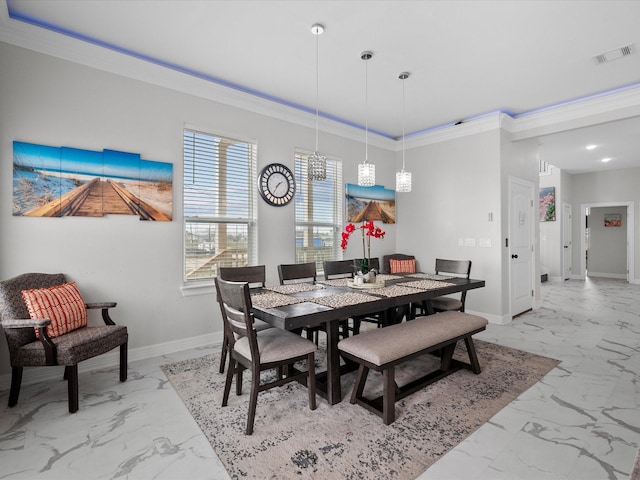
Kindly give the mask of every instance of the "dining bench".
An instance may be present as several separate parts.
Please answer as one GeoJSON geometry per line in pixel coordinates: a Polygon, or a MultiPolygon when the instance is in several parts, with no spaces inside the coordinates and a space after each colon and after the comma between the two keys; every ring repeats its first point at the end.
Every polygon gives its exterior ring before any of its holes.
{"type": "Polygon", "coordinates": [[[338,347],[343,357],[357,363],[359,367],[350,402],[358,404],[382,418],[385,425],[393,423],[395,419],[395,402],[421,389],[426,386],[463,368],[468,369],[479,375],[481,371],[472,336],[486,329],[488,321],[480,316],[454,311],[447,311],[379,329],[366,331],[340,341],[338,347]],[[440,365],[438,369],[400,387],[395,383],[395,366],[427,353],[436,353],[440,358],[440,365]],[[364,398],[363,393],[369,370],[381,372],[383,377],[382,395],[373,399],[364,398]],[[464,340],[469,358],[469,364],[452,358],[458,340],[464,340]]]}

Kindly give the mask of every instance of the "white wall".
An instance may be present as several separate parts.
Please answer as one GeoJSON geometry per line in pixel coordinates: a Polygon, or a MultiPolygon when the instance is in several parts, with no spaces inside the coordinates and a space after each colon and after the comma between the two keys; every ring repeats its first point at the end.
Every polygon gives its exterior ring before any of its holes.
{"type": "MultiPolygon", "coordinates": [[[[183,296],[181,291],[183,274],[183,233],[181,193],[182,171],[182,131],[185,124],[216,133],[257,139],[258,145],[258,168],[275,161],[292,166],[295,147],[310,149],[316,140],[314,130],[218,103],[0,43],[0,100],[0,278],[5,279],[24,272],[63,272],[78,283],[87,301],[118,301],[113,319],[127,325],[134,359],[135,350],[201,336],[203,343],[219,338],[222,325],[212,289],[205,295],[183,296]],[[12,216],[12,144],[14,140],[57,146],[67,146],[93,150],[106,148],[140,153],[144,159],[174,163],[174,222],[142,222],[135,216],[112,215],[101,218],[33,218],[12,216]]],[[[276,264],[294,262],[294,206],[271,207],[259,201],[259,262],[266,264],[270,283],[277,283],[276,264]]],[[[343,159],[343,181],[356,182],[356,163],[365,157],[363,143],[328,134],[320,134],[320,145],[324,153],[343,159]]],[[[369,160],[376,164],[378,182],[394,189],[394,153],[369,144],[369,160]]],[[[373,255],[395,252],[395,225],[384,225],[387,234],[384,240],[374,242],[373,255]]],[[[0,342],[0,374],[9,371],[5,340],[0,342]]],[[[26,370],[24,380],[28,382],[32,370],[26,370]]],[[[359,254],[347,251],[347,256],[359,254]]]]}
{"type": "Polygon", "coordinates": [[[540,182],[539,187],[555,187],[556,201],[556,221],[539,222],[540,236],[540,266],[546,268],[549,277],[560,279],[562,274],[562,211],[563,191],[561,183],[561,174],[560,170],[552,167],[550,175],[543,175],[539,177],[540,182]]]}

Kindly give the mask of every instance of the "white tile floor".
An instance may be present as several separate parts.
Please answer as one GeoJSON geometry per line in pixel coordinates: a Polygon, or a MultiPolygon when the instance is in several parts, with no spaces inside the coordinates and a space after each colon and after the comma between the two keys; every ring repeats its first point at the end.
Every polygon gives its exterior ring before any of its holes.
{"type": "MultiPolygon", "coordinates": [[[[561,359],[562,363],[541,382],[522,395],[471,436],[442,458],[419,478],[424,480],[463,479],[627,479],[640,440],[640,287],[613,279],[542,284],[543,306],[535,311],[521,316],[506,326],[492,325],[478,338],[561,359]]],[[[159,365],[215,351],[208,347],[131,363],[127,383],[118,383],[116,369],[80,374],[80,409],[75,415],[68,415],[65,383],[61,381],[24,386],[17,407],[6,408],[8,392],[0,392],[0,479],[105,479],[118,478],[141,479],[220,479],[229,478],[207,441],[160,370],[159,365]]]]}

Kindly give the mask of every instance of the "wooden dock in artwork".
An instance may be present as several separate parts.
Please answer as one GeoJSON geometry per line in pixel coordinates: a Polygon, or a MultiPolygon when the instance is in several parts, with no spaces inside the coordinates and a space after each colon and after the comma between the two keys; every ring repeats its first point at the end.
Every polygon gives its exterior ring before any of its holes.
{"type": "Polygon", "coordinates": [[[141,219],[155,221],[171,221],[171,217],[145,202],[127,190],[111,180],[102,180],[98,177],[82,185],[54,200],[25,214],[26,216],[45,217],[70,216],[102,216],[106,214],[114,214],[139,215],[141,219]]]}

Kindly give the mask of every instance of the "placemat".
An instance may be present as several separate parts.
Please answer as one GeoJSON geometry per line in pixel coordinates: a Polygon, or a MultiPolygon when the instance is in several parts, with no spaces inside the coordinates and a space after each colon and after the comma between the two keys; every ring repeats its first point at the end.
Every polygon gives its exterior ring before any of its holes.
{"type": "Polygon", "coordinates": [[[386,274],[377,274],[376,277],[377,281],[383,281],[390,280],[394,280],[403,278],[404,277],[394,275],[386,274]]]}
{"type": "MultiPolygon", "coordinates": [[[[308,300],[327,307],[336,308],[359,304],[379,300],[376,297],[358,292],[348,292],[339,294],[310,299],[308,300]]],[[[375,291],[381,290],[379,289],[375,291]]]]}
{"type": "Polygon", "coordinates": [[[283,294],[289,294],[317,290],[325,288],[321,285],[315,285],[311,283],[297,283],[295,284],[277,285],[264,287],[268,290],[283,294]]]}
{"type": "Polygon", "coordinates": [[[422,280],[414,281],[403,283],[403,287],[404,286],[410,287],[422,290],[431,290],[454,285],[452,283],[435,280],[430,280],[424,279],[426,280],[422,280]]]}
{"type": "Polygon", "coordinates": [[[275,292],[263,292],[261,293],[252,293],[251,298],[253,305],[262,308],[274,308],[303,302],[307,300],[275,292]]]}

